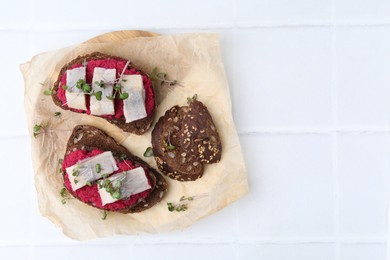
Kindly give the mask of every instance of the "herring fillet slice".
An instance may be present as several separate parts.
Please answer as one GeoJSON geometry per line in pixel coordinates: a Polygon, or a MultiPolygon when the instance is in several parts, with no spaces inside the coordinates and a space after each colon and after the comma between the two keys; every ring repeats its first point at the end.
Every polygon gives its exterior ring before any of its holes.
{"type": "MultiPolygon", "coordinates": [[[[132,195],[137,194],[146,190],[150,189],[151,187],[146,176],[145,171],[142,167],[138,167],[131,170],[118,173],[108,178],[111,182],[114,187],[119,181],[120,189],[119,187],[121,196],[117,199],[112,197],[110,193],[106,191],[104,187],[99,186],[99,193],[101,197],[103,206],[107,204],[112,203],[121,199],[127,198],[132,195]]],[[[100,180],[100,184],[103,185],[104,180],[100,180]]]]}
{"type": "Polygon", "coordinates": [[[143,84],[142,75],[123,75],[121,84],[124,92],[128,94],[128,98],[123,101],[124,107],[124,115],[127,123],[131,122],[147,117],[145,105],[145,92],[143,84]]]}
{"type": "Polygon", "coordinates": [[[99,67],[95,67],[93,76],[92,85],[92,90],[96,92],[102,91],[101,100],[97,100],[96,96],[91,95],[90,102],[90,106],[91,114],[96,115],[115,115],[114,105],[114,101],[107,98],[113,96],[113,86],[115,82],[116,78],[116,69],[107,69],[99,67]],[[99,86],[96,82],[100,83],[102,80],[104,84],[105,82],[104,87],[99,86]]]}
{"type": "Polygon", "coordinates": [[[101,178],[105,174],[110,174],[118,169],[115,159],[111,151],[107,151],[93,157],[87,158],[71,166],[66,168],[67,173],[73,190],[76,190],[85,186],[88,182],[92,182],[101,178]],[[96,165],[100,163],[100,171],[99,174],[96,170],[96,165]],[[75,177],[73,173],[77,170],[79,174],[75,177]]]}
{"type": "Polygon", "coordinates": [[[81,79],[85,81],[86,77],[86,67],[82,67],[71,69],[66,71],[67,75],[66,80],[66,86],[68,87],[65,92],[65,94],[67,102],[66,101],[67,106],[71,108],[83,110],[87,110],[86,103],[85,94],[84,96],[83,90],[77,88],[76,86],[78,81],[81,79]]]}

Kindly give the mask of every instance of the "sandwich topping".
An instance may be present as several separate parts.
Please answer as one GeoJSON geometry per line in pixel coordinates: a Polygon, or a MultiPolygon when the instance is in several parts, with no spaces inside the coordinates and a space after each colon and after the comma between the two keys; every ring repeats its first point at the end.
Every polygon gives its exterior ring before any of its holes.
{"type": "Polygon", "coordinates": [[[64,177],[64,185],[72,194],[76,196],[82,201],[101,209],[110,210],[120,210],[135,205],[141,200],[145,199],[150,193],[152,189],[152,185],[144,168],[135,166],[131,161],[125,158],[115,158],[111,151],[103,151],[99,149],[93,149],[92,151],[82,150],[76,150],[66,155],[62,163],[62,170],[66,173],[64,177]]]}
{"type": "Polygon", "coordinates": [[[69,108],[75,112],[85,113],[104,117],[110,119],[119,119],[124,118],[127,124],[128,123],[144,118],[152,114],[154,107],[154,96],[152,88],[152,82],[146,74],[142,74],[139,70],[129,66],[129,62],[125,60],[110,59],[92,60],[79,64],[74,64],[63,74],[59,83],[56,95],[61,102],[63,107],[69,108]]]}

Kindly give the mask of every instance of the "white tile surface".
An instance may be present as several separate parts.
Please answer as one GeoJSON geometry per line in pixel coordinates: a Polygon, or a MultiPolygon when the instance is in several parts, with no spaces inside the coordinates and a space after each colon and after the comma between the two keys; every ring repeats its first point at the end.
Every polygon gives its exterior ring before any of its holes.
{"type": "Polygon", "coordinates": [[[107,245],[103,247],[98,245],[93,246],[91,245],[84,245],[80,244],[79,246],[39,246],[35,247],[34,254],[35,260],[49,260],[53,259],[62,260],[70,260],[68,259],[77,260],[89,259],[98,260],[103,260],[112,259],[114,255],[116,259],[130,259],[131,252],[128,246],[124,245],[117,245],[115,246],[107,245]]]}
{"type": "Polygon", "coordinates": [[[256,1],[246,0],[242,1],[236,0],[237,4],[237,20],[239,24],[248,24],[261,22],[265,24],[271,23],[272,24],[286,24],[329,23],[331,15],[331,0],[325,0],[312,1],[308,0],[298,0],[294,1],[286,0],[270,0],[256,1]]]}
{"type": "Polygon", "coordinates": [[[95,0],[91,6],[91,1],[80,1],[74,0],[64,1],[34,0],[34,19],[37,26],[43,28],[71,28],[76,29],[87,28],[91,28],[91,27],[104,29],[110,27],[119,29],[121,24],[123,26],[128,17],[129,13],[125,14],[120,11],[122,10],[126,10],[127,6],[127,0],[117,0],[110,2],[110,4],[103,0],[95,0]]]}
{"type": "Polygon", "coordinates": [[[256,131],[263,127],[298,126],[324,126],[331,122],[330,66],[331,46],[330,41],[331,37],[330,30],[326,28],[279,28],[267,29],[244,29],[239,31],[236,36],[237,48],[235,67],[237,75],[232,85],[232,96],[236,109],[234,113],[239,131],[256,131]]]}
{"type": "Polygon", "coordinates": [[[358,126],[364,125],[383,126],[388,126],[390,122],[390,87],[389,89],[390,76],[387,70],[389,64],[390,54],[388,47],[390,44],[390,26],[373,27],[340,28],[336,30],[335,39],[335,56],[337,72],[336,78],[336,82],[339,95],[338,102],[340,124],[358,126]]]}
{"type": "Polygon", "coordinates": [[[344,260],[383,260],[387,259],[386,256],[386,245],[384,244],[371,244],[363,245],[361,244],[357,245],[351,244],[341,245],[341,259],[344,260]]]}
{"type": "Polygon", "coordinates": [[[129,3],[129,15],[132,17],[127,21],[136,26],[146,25],[159,28],[164,27],[168,28],[172,27],[176,28],[189,27],[230,27],[233,23],[232,18],[233,14],[232,5],[232,0],[221,0],[209,1],[205,0],[195,1],[166,0],[148,1],[139,1],[131,0],[129,3]]]}
{"type": "Polygon", "coordinates": [[[134,254],[132,258],[142,260],[154,260],[158,254],[161,259],[180,260],[184,258],[187,260],[194,260],[203,259],[207,260],[220,259],[229,260],[236,259],[235,256],[234,250],[231,245],[217,244],[171,244],[167,245],[153,245],[153,251],[150,245],[134,245],[134,254]]]}
{"type": "Polygon", "coordinates": [[[0,102],[0,109],[3,122],[7,122],[7,127],[1,127],[0,134],[8,134],[12,133],[23,134],[27,133],[27,132],[24,114],[23,99],[23,80],[18,65],[30,58],[29,51],[30,44],[29,32],[6,32],[0,31],[0,40],[1,44],[0,53],[1,60],[0,64],[1,78],[2,82],[1,91],[2,96],[12,101],[12,103],[4,102],[0,102]],[[13,112],[7,113],[4,111],[10,111],[11,108],[13,112]]]}
{"type": "Polygon", "coordinates": [[[237,209],[239,213],[239,235],[243,237],[270,237],[274,238],[309,237],[325,237],[333,235],[333,190],[331,168],[331,152],[330,137],[318,135],[310,136],[291,136],[287,135],[275,136],[263,135],[265,136],[242,136],[241,140],[247,164],[250,187],[250,193],[237,204],[237,209]]]}
{"type": "Polygon", "coordinates": [[[343,236],[357,236],[366,237],[375,236],[384,237],[387,232],[387,225],[386,221],[388,202],[390,195],[390,135],[386,134],[371,134],[369,135],[342,135],[339,142],[340,146],[339,153],[340,173],[340,231],[343,236]]]}
{"type": "Polygon", "coordinates": [[[312,244],[307,244],[262,244],[240,245],[238,247],[238,259],[245,259],[268,260],[280,259],[299,260],[330,260],[334,259],[334,245],[330,244],[312,244]]]}
{"type": "Polygon", "coordinates": [[[15,1],[10,1],[5,4],[4,1],[1,5],[0,14],[0,29],[8,29],[28,27],[30,26],[32,18],[31,5],[28,1],[24,0],[13,0],[15,1]]]}
{"type": "Polygon", "coordinates": [[[390,13],[390,2],[387,0],[338,0],[334,1],[335,9],[335,17],[338,22],[342,22],[349,23],[353,22],[358,23],[380,23],[384,21],[388,21],[390,13]]]}
{"type": "Polygon", "coordinates": [[[33,53],[39,53],[43,52],[62,48],[66,46],[77,44],[83,42],[100,34],[108,32],[104,30],[86,30],[74,31],[68,30],[66,31],[40,31],[34,32],[33,37],[32,43],[33,53]]]}
{"type": "Polygon", "coordinates": [[[33,259],[29,256],[31,256],[30,249],[28,246],[9,246],[5,247],[3,246],[1,247],[0,248],[0,254],[2,258],[3,259],[22,260],[33,259]]]}
{"type": "Polygon", "coordinates": [[[155,1],[116,0],[110,2],[99,0],[93,2],[81,1],[18,0],[2,2],[0,10],[0,73],[2,81],[1,92],[4,98],[0,105],[3,126],[0,130],[1,158],[3,176],[13,175],[12,183],[18,183],[18,193],[12,185],[4,185],[0,192],[0,201],[3,210],[0,219],[0,259],[108,259],[110,250],[122,259],[182,259],[183,255],[190,259],[317,259],[358,259],[385,259],[386,210],[389,203],[390,141],[390,93],[389,89],[390,2],[386,0],[277,0],[155,1]],[[163,34],[202,31],[221,32],[222,53],[232,95],[234,116],[241,138],[248,169],[250,193],[240,201],[182,231],[164,234],[114,237],[82,243],[69,240],[50,222],[39,215],[35,199],[30,158],[30,145],[24,118],[22,80],[18,65],[39,52],[56,49],[80,42],[99,34],[119,29],[138,29],[155,31],[163,34]]]}
{"type": "Polygon", "coordinates": [[[16,242],[19,241],[28,241],[31,237],[31,229],[30,225],[31,219],[31,211],[30,200],[32,191],[31,164],[31,160],[28,155],[30,152],[30,143],[27,137],[22,138],[18,137],[7,137],[9,138],[0,137],[0,142],[2,145],[0,152],[1,163],[9,165],[1,171],[3,178],[3,184],[0,190],[0,204],[3,210],[0,219],[0,243],[10,241],[16,242]]]}
{"type": "Polygon", "coordinates": [[[100,28],[104,29],[108,28],[123,29],[131,27],[135,28],[146,27],[168,28],[173,27],[191,27],[195,26],[206,27],[225,27],[229,24],[233,24],[231,19],[232,15],[232,6],[231,1],[216,0],[211,2],[204,0],[193,2],[184,2],[177,0],[161,1],[136,1],[132,0],[128,1],[122,0],[114,1],[109,4],[103,0],[94,1],[93,7],[88,1],[81,1],[74,0],[56,3],[49,0],[36,0],[37,11],[36,22],[40,27],[51,28],[56,25],[62,28],[100,28]],[[48,9],[56,9],[58,12],[47,13],[48,9]],[[63,19],[68,16],[70,19],[63,19]],[[84,11],[89,9],[89,13],[84,11]],[[67,14],[65,17],[61,13],[67,14]],[[181,21],[179,25],[176,21],[181,21]],[[217,13],[221,15],[214,15],[217,13]]]}

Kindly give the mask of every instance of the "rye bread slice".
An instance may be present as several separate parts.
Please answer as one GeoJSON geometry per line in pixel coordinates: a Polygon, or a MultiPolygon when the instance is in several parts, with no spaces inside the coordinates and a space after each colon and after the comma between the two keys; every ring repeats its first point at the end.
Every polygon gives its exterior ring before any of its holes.
{"type": "Polygon", "coordinates": [[[175,106],[168,110],[157,122],[152,132],[152,143],[154,156],[159,169],[170,178],[181,181],[193,181],[203,176],[204,168],[204,164],[217,163],[221,158],[222,147],[219,135],[206,106],[197,100],[193,100],[190,105],[181,107],[175,106]]]}
{"type": "MultiPolygon", "coordinates": [[[[108,55],[103,53],[98,52],[94,52],[86,55],[79,56],[68,63],[62,67],[55,83],[52,89],[52,98],[55,104],[65,110],[73,110],[68,107],[63,105],[62,101],[58,98],[57,93],[58,88],[61,81],[62,75],[71,67],[76,64],[81,64],[86,61],[95,60],[101,60],[112,59],[124,61],[125,59],[120,57],[108,55]]],[[[154,107],[152,113],[148,116],[144,118],[128,123],[125,122],[125,118],[115,119],[103,118],[122,129],[123,131],[141,135],[147,131],[150,127],[152,123],[155,111],[154,107]]],[[[130,63],[127,68],[135,68],[134,63],[130,63]]],[[[137,68],[141,75],[147,75],[145,72],[137,68]]]]}
{"type": "MultiPolygon", "coordinates": [[[[143,200],[138,201],[138,203],[127,208],[117,211],[123,213],[133,213],[140,212],[149,208],[150,208],[159,202],[167,191],[168,185],[166,181],[161,174],[138,157],[129,152],[126,148],[117,143],[114,139],[101,130],[91,126],[83,125],[79,125],[74,128],[68,141],[66,149],[65,156],[69,154],[70,152],[78,150],[92,150],[96,148],[106,151],[111,151],[115,158],[127,159],[134,163],[135,166],[141,166],[148,169],[147,173],[151,183],[152,183],[152,192],[143,200]]],[[[74,197],[80,200],[74,192],[69,191],[74,197]]],[[[65,177],[66,173],[65,171],[62,176],[65,177]]],[[[95,206],[90,204],[88,205],[95,206]]]]}

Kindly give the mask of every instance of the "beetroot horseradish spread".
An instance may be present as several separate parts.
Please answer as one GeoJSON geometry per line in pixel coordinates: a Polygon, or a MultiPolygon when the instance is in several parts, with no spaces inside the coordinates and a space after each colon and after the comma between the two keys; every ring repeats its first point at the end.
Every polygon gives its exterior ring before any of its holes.
{"type": "MultiPolygon", "coordinates": [[[[116,78],[119,78],[127,61],[123,59],[105,59],[103,60],[91,60],[87,62],[86,69],[86,83],[92,84],[93,75],[95,67],[98,67],[108,69],[116,69],[116,78]]],[[[152,88],[152,83],[149,77],[140,71],[134,68],[127,68],[122,75],[136,75],[134,74],[142,75],[143,83],[145,91],[145,107],[147,115],[148,116],[152,114],[155,105],[154,94],[152,88]]],[[[115,115],[102,115],[102,117],[112,119],[112,118],[119,119],[124,117],[123,106],[123,101],[116,97],[114,101],[115,111],[115,115]]],[[[57,91],[57,97],[62,103],[64,107],[69,108],[66,104],[67,100],[66,99],[65,91],[62,86],[66,85],[66,78],[67,76],[65,71],[61,77],[61,81],[57,91]]],[[[71,111],[90,114],[90,96],[86,94],[86,101],[87,111],[70,108],[71,111]]],[[[78,68],[82,66],[82,64],[75,64],[68,69],[78,68]]]]}
{"type": "MultiPolygon", "coordinates": [[[[139,199],[143,199],[147,197],[150,193],[151,189],[133,195],[128,198],[104,205],[102,205],[102,201],[98,191],[98,184],[95,183],[90,186],[87,185],[75,191],[72,188],[70,181],[66,172],[66,168],[71,166],[84,159],[98,155],[105,151],[99,149],[95,149],[91,151],[81,150],[77,150],[72,152],[63,159],[62,169],[65,174],[64,177],[64,184],[68,191],[69,191],[76,196],[82,201],[86,203],[91,204],[96,207],[102,209],[116,211],[125,209],[134,205],[138,202],[139,199]]],[[[121,172],[130,170],[136,168],[133,163],[129,160],[121,160],[123,161],[116,160],[117,165],[119,169],[110,175],[121,172]]],[[[147,174],[146,174],[149,184],[152,186],[149,179],[147,174]]],[[[147,172],[147,169],[144,170],[147,172]]]]}

